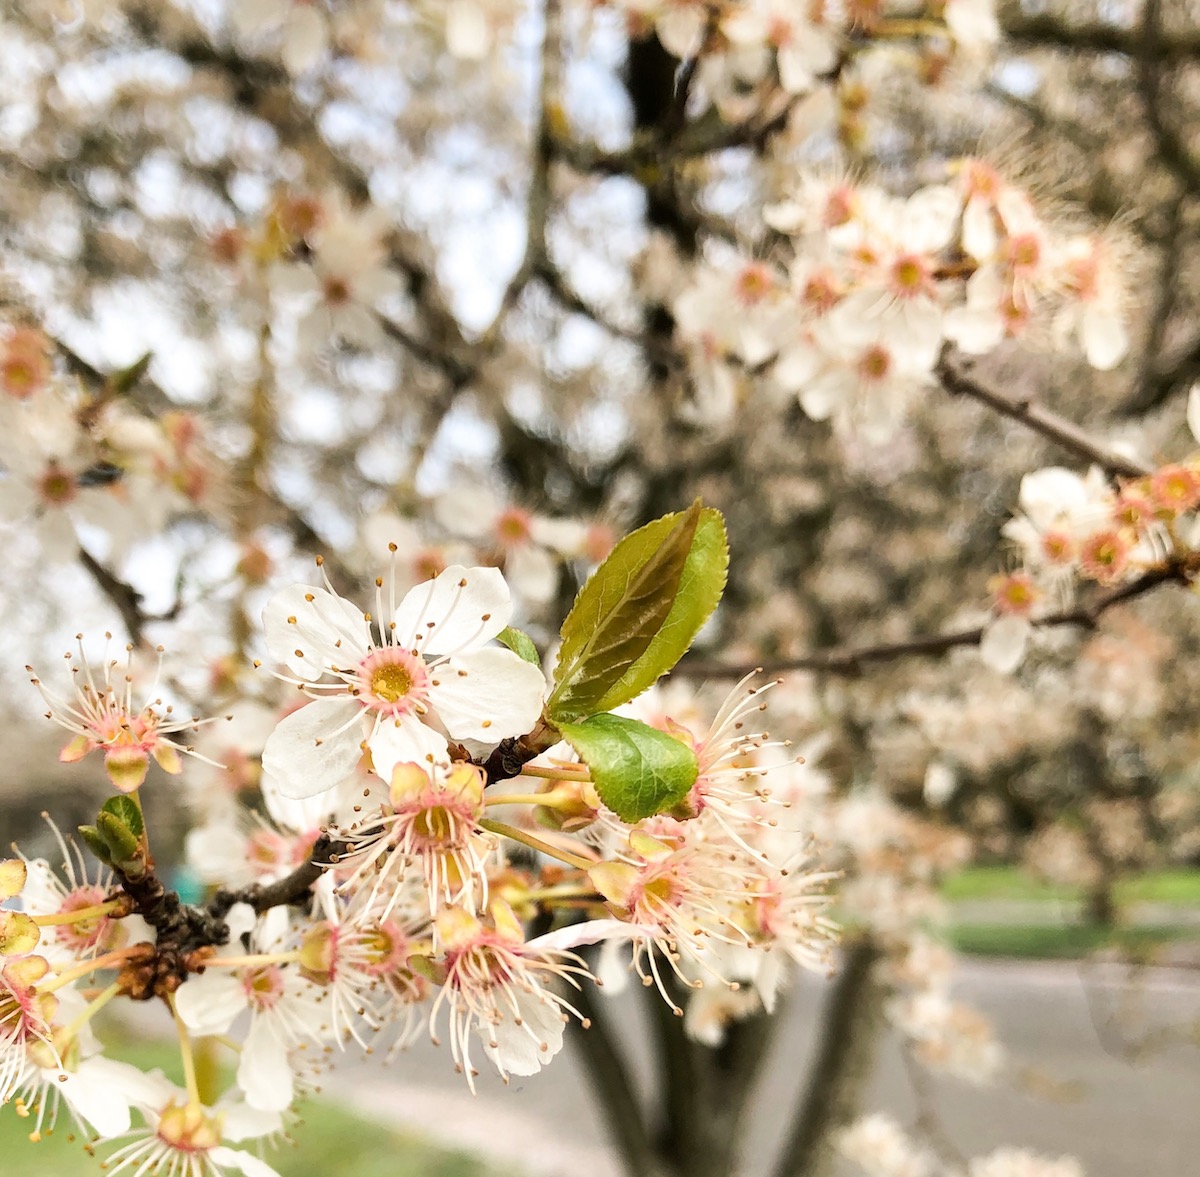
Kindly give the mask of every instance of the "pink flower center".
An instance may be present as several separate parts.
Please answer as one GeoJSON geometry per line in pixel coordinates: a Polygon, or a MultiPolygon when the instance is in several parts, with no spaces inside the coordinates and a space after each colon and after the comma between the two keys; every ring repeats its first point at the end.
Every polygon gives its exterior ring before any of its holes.
{"type": "Polygon", "coordinates": [[[274,964],[247,970],[243,975],[243,987],[249,1004],[252,1009],[260,1011],[270,1010],[278,1003],[284,991],[282,974],[280,968],[274,964]]]}
{"type": "Polygon", "coordinates": [[[528,542],[531,537],[532,521],[530,514],[518,508],[509,508],[499,515],[495,523],[495,532],[497,540],[502,547],[508,548],[520,546],[528,542]]]}
{"type": "Polygon", "coordinates": [[[399,647],[389,646],[374,651],[360,663],[358,674],[359,687],[358,700],[364,707],[397,720],[406,715],[423,712],[427,705],[430,682],[427,667],[421,657],[399,647]]]}
{"type": "MultiPolygon", "coordinates": [[[[93,947],[102,939],[111,922],[106,916],[91,916],[74,923],[57,926],[57,939],[77,949],[93,947]]],[[[78,887],[67,895],[59,909],[63,913],[73,912],[100,904],[105,900],[104,890],[96,885],[78,887]]]]}

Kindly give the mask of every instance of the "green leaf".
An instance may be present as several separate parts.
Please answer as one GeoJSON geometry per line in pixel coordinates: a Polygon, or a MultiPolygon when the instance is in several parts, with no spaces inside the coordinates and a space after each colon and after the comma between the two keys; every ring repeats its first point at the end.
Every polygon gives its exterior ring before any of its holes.
{"type": "Polygon", "coordinates": [[[536,646],[531,638],[521,630],[511,627],[507,627],[497,635],[497,640],[515,653],[525,661],[539,667],[541,663],[539,654],[536,646]]]}
{"type": "Polygon", "coordinates": [[[562,733],[589,769],[598,794],[606,806],[626,822],[634,822],[673,808],[686,797],[698,775],[698,761],[690,746],[637,720],[610,714],[599,714],[579,723],[559,724],[562,733]]]}
{"type": "Polygon", "coordinates": [[[601,710],[599,703],[645,653],[671,614],[702,512],[698,501],[688,511],[658,518],[622,539],[582,587],[561,630],[561,644],[553,688],[546,705],[546,715],[555,722],[589,716],[601,710]]]}
{"type": "Polygon", "coordinates": [[[77,829],[82,841],[103,864],[112,866],[111,854],[107,844],[97,828],[91,825],[79,825],[77,829]]]}
{"type": "Polygon", "coordinates": [[[116,794],[105,801],[101,808],[101,813],[108,813],[124,824],[133,834],[137,838],[141,837],[144,827],[142,812],[137,802],[127,795],[123,794],[116,794]]]}
{"type": "Polygon", "coordinates": [[[690,647],[698,632],[714,611],[724,591],[729,560],[729,552],[724,521],[720,512],[713,508],[703,508],[685,564],[678,591],[668,617],[643,654],[599,700],[596,711],[609,711],[638,696],[677,664],[690,647]]]}

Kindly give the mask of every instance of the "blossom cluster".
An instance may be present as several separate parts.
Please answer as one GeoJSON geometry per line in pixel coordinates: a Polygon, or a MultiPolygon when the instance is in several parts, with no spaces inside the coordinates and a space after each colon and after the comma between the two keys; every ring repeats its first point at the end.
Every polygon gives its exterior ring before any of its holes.
{"type": "MultiPolygon", "coordinates": [[[[570,993],[598,977],[617,990],[631,971],[658,990],[702,1042],[718,1039],[728,1018],[772,1004],[796,967],[827,971],[837,928],[825,915],[833,873],[813,866],[813,845],[799,818],[807,771],[760,727],[769,683],[740,682],[709,721],[691,693],[654,687],[629,706],[645,723],[689,749],[699,767],[687,795],[671,811],[628,822],[604,805],[588,769],[568,744],[543,738],[510,770],[488,775],[504,748],[537,739],[548,687],[540,667],[502,644],[514,605],[496,568],[452,566],[396,599],[395,578],[379,577],[371,615],[323,583],[284,588],[264,608],[265,641],[278,680],[295,688],[298,700],[258,743],[243,731],[243,758],[262,762],[254,808],[218,789],[188,848],[229,897],[210,913],[222,931],[207,942],[178,941],[179,929],[141,919],[138,882],[154,869],[135,799],[152,760],[177,773],[186,754],[218,771],[204,751],[178,734],[205,721],[177,721],[152,686],[145,703],[134,702],[135,664],[111,659],[94,671],[80,649],[70,694],[37,682],[54,718],[71,732],[64,760],[100,753],[122,806],[105,808],[87,843],[112,860],[112,872],[90,877],[78,852],[64,844],[65,883],[43,861],[5,864],[5,898],[21,897],[1,926],[3,1034],[0,1038],[0,1096],[52,1127],[61,1101],[90,1136],[115,1141],[109,1172],[188,1164],[199,1174],[272,1171],[240,1142],[269,1137],[329,1063],[329,1048],[403,1048],[422,1028],[448,1048],[470,1087],[485,1062],[504,1076],[534,1074],[561,1049],[567,1020],[584,1019],[570,993]],[[184,1090],[105,1058],[90,1024],[94,1012],[121,995],[163,997],[177,1021],[187,1083],[184,1090]],[[240,1044],[235,1086],[215,1103],[196,1086],[192,1040],[232,1034],[240,1044]],[[299,873],[312,872],[301,895],[281,892],[299,873]],[[576,950],[601,944],[594,963],[576,950]]],[[[204,749],[220,748],[236,725],[200,731],[204,749]]]]}
{"type": "Polygon", "coordinates": [[[199,422],[193,414],[175,409],[155,419],[133,408],[113,385],[87,391],[67,373],[50,338],[37,327],[0,325],[0,521],[32,531],[45,558],[56,562],[76,559],[81,545],[81,529],[105,534],[111,553],[119,558],[135,542],[160,532],[170,518],[211,499],[214,481],[199,422]]]}
{"type": "MultiPolygon", "coordinates": [[[[1038,618],[1048,611],[1068,606],[1078,585],[1090,582],[1111,588],[1192,558],[1200,537],[1200,522],[1195,513],[1200,504],[1200,454],[1193,454],[1183,461],[1164,464],[1143,476],[1112,481],[1096,466],[1083,476],[1065,468],[1049,467],[1026,474],[1020,483],[1019,512],[1002,530],[1013,546],[1020,567],[992,579],[994,615],[980,647],[986,662],[1000,671],[1010,671],[1021,663],[1038,618]]],[[[1197,387],[1190,395],[1187,418],[1194,439],[1200,444],[1200,391],[1197,387]]]]}
{"type": "Polygon", "coordinates": [[[937,363],[948,344],[971,356],[990,353],[1004,341],[1040,332],[1063,351],[1076,340],[1089,364],[1102,371],[1119,363],[1129,346],[1124,322],[1126,265],[1118,238],[1045,220],[1028,194],[981,160],[967,159],[957,162],[950,182],[923,187],[904,199],[846,177],[806,174],[787,198],[765,209],[766,223],[786,241],[786,262],[731,255],[698,267],[673,303],[678,335],[687,348],[697,386],[698,415],[716,424],[727,422],[736,407],[745,373],[764,373],[778,396],[796,397],[810,419],[831,420],[835,430],[877,444],[886,442],[936,382],[937,363]]]}

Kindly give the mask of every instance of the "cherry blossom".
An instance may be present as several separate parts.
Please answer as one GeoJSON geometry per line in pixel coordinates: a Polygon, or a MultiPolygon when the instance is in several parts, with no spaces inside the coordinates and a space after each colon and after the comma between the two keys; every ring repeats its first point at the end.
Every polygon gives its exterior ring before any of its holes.
{"type": "Polygon", "coordinates": [[[375,770],[387,780],[396,762],[446,759],[448,738],[489,744],[529,731],[540,713],[545,684],[540,670],[506,649],[486,645],[507,626],[512,609],[507,586],[497,569],[452,567],[431,581],[413,588],[391,612],[377,641],[367,616],[331,589],[297,585],[277,593],[264,609],[265,636],[271,655],[287,666],[301,690],[315,700],[284,719],[270,735],[263,753],[264,767],[278,777],[285,796],[308,797],[331,788],[352,771],[364,746],[370,749],[375,770]],[[327,674],[338,681],[321,682],[327,674]]]}

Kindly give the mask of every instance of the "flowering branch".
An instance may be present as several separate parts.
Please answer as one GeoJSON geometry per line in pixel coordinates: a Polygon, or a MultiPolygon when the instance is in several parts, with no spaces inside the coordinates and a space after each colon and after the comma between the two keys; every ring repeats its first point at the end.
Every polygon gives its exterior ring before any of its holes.
{"type": "MultiPolygon", "coordinates": [[[[957,647],[978,646],[986,633],[984,626],[944,634],[913,638],[900,642],[816,652],[794,658],[756,663],[724,664],[683,660],[675,672],[694,678],[739,678],[757,668],[768,674],[803,671],[858,677],[869,665],[889,663],[910,657],[937,657],[957,647]]],[[[1183,557],[1157,565],[1135,579],[1098,595],[1089,605],[1059,611],[1031,621],[1032,627],[1046,629],[1067,626],[1094,629],[1102,615],[1115,606],[1147,594],[1167,583],[1189,585],[1200,570],[1200,553],[1192,552],[1183,557]]]]}
{"type": "Polygon", "coordinates": [[[1030,397],[1010,398],[986,386],[952,363],[948,354],[944,353],[937,367],[937,373],[944,388],[950,393],[968,397],[986,405],[1003,415],[1019,421],[1069,451],[1099,466],[1111,477],[1139,478],[1151,473],[1151,468],[1133,459],[1116,454],[1091,437],[1077,425],[1039,404],[1030,397]]]}

